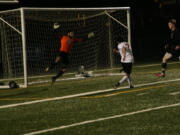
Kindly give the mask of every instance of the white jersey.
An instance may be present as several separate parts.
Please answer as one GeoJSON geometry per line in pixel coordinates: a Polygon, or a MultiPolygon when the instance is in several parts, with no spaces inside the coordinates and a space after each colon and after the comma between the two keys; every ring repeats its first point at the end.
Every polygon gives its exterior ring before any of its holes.
{"type": "Polygon", "coordinates": [[[132,54],[132,49],[128,43],[126,42],[122,42],[118,44],[118,49],[120,53],[121,57],[121,62],[124,63],[133,63],[134,61],[133,52],[132,54]],[[124,60],[123,48],[124,46],[126,50],[125,54],[125,58],[124,60]]]}

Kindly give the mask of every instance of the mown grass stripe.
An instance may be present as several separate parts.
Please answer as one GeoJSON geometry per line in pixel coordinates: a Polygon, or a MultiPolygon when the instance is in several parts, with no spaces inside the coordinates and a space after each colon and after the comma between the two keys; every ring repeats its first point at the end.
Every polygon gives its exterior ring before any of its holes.
{"type": "Polygon", "coordinates": [[[127,113],[118,115],[116,115],[108,117],[104,117],[92,120],[83,121],[81,122],[68,125],[65,125],[53,128],[42,130],[29,133],[25,133],[24,135],[35,135],[45,133],[54,131],[58,130],[65,129],[78,126],[84,125],[88,124],[102,121],[109,120],[117,118],[126,117],[124,116],[129,116],[141,113],[150,112],[156,110],[157,110],[173,107],[180,106],[180,103],[176,103],[176,104],[165,105],[157,107],[145,109],[137,111],[127,113]]]}
{"type": "MultiPolygon", "coordinates": [[[[89,92],[82,93],[70,95],[59,97],[55,97],[46,99],[31,101],[24,102],[15,104],[11,104],[5,105],[0,106],[0,110],[1,109],[16,107],[21,106],[34,104],[38,103],[47,102],[53,101],[66,99],[78,97],[83,96],[91,95],[101,93],[107,92],[121,90],[119,89],[129,88],[127,87],[122,87],[118,89],[111,88],[109,89],[100,90],[89,92]]],[[[156,82],[143,84],[135,85],[135,87],[139,87],[152,85],[159,84],[163,83],[172,82],[180,81],[180,79],[175,79],[173,80],[169,80],[156,82]]]]}

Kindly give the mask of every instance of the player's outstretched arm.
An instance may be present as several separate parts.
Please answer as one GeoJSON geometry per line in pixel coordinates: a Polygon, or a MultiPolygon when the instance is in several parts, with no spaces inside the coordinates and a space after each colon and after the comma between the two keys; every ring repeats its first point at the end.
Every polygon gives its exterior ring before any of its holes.
{"type": "Polygon", "coordinates": [[[89,39],[94,37],[95,36],[94,32],[89,32],[91,33],[87,33],[89,34],[84,36],[85,37],[80,38],[76,38],[75,41],[77,43],[82,43],[80,42],[85,41],[89,39]]]}

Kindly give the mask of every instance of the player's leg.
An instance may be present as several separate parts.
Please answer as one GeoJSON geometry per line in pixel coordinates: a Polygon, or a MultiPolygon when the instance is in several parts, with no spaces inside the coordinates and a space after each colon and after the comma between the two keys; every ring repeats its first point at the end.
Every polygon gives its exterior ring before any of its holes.
{"type": "MultiPolygon", "coordinates": [[[[116,83],[114,87],[116,88],[120,86],[120,84],[127,80],[127,76],[126,75],[122,77],[121,80],[120,80],[116,83]]],[[[125,67],[125,63],[122,63],[122,68],[124,72],[125,67]]]]}
{"type": "Polygon", "coordinates": [[[67,70],[67,65],[68,67],[69,61],[68,54],[62,53],[60,59],[61,57],[60,61],[61,59],[61,62],[63,65],[59,72],[58,72],[56,76],[52,77],[52,83],[54,83],[55,82],[57,78],[61,77],[67,70]]]}
{"type": "Polygon", "coordinates": [[[55,60],[56,61],[53,61],[47,68],[46,66],[45,72],[47,72],[54,68],[61,60],[61,54],[59,53],[55,60]]]}
{"type": "Polygon", "coordinates": [[[165,77],[167,66],[167,61],[171,58],[172,58],[173,55],[170,53],[166,52],[162,60],[162,65],[161,63],[162,68],[162,72],[157,74],[156,75],[160,77],[165,77]]]}
{"type": "Polygon", "coordinates": [[[122,63],[123,71],[125,72],[125,76],[121,77],[123,78],[115,84],[115,87],[119,87],[120,85],[121,84],[125,81],[127,80],[129,84],[130,88],[133,88],[132,81],[130,76],[132,69],[132,63],[122,63]]]}
{"type": "Polygon", "coordinates": [[[131,76],[132,68],[132,63],[127,63],[126,72],[127,78],[128,76],[127,80],[129,84],[129,87],[132,88],[133,88],[132,80],[130,74],[131,76]]]}
{"type": "Polygon", "coordinates": [[[56,76],[52,77],[52,85],[56,80],[56,79],[63,75],[67,70],[66,66],[65,68],[64,66],[58,73],[56,76]]]}
{"type": "Polygon", "coordinates": [[[126,76],[128,75],[126,75],[122,77],[120,81],[119,81],[115,84],[115,88],[120,86],[120,84],[121,84],[125,81],[126,81],[128,77],[126,76]]]}

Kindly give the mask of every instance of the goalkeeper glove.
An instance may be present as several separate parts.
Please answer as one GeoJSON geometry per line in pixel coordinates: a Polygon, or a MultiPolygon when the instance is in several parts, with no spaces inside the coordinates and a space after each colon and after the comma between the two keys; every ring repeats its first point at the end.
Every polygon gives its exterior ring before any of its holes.
{"type": "Polygon", "coordinates": [[[89,34],[88,32],[88,38],[90,38],[94,37],[94,32],[90,32],[89,34]]]}

